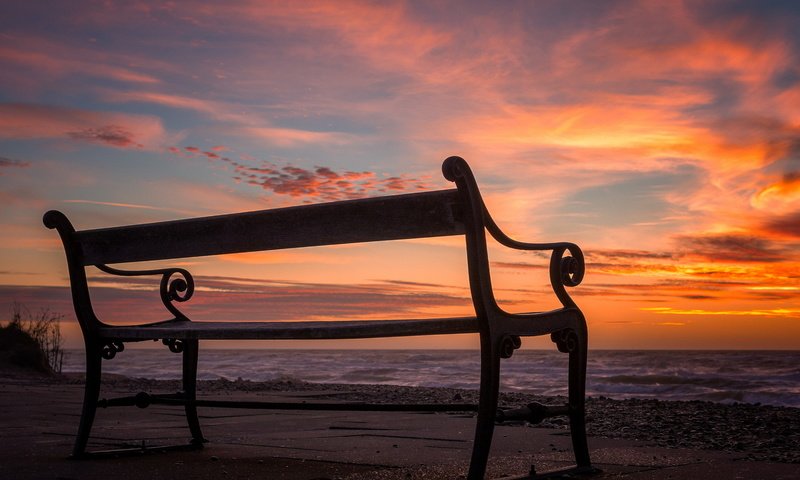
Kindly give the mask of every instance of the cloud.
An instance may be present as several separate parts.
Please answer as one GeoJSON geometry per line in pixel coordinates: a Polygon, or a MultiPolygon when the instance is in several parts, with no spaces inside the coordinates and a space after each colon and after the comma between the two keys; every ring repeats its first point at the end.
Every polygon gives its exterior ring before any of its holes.
{"type": "Polygon", "coordinates": [[[498,268],[512,269],[523,270],[536,270],[549,269],[549,265],[539,264],[535,264],[524,262],[505,262],[495,261],[497,262],[492,262],[491,266],[498,268]]]}
{"type": "Polygon", "coordinates": [[[602,259],[609,260],[629,260],[633,259],[642,260],[659,260],[674,259],[676,254],[669,252],[656,252],[644,250],[609,249],[593,249],[585,253],[586,258],[590,260],[602,259]]]}
{"type": "Polygon", "coordinates": [[[242,178],[244,182],[274,193],[296,197],[318,198],[325,201],[359,198],[377,193],[397,192],[413,190],[423,190],[427,187],[418,179],[407,176],[393,176],[378,178],[374,172],[357,172],[347,171],[340,174],[327,167],[317,167],[311,170],[293,166],[286,166],[278,168],[251,168],[238,166],[235,173],[242,178]]]}
{"type": "MultiPolygon", "coordinates": [[[[450,294],[447,289],[418,285],[389,282],[349,285],[324,284],[232,277],[196,276],[195,281],[196,290],[192,299],[176,306],[196,320],[253,321],[277,321],[357,319],[375,318],[375,312],[380,312],[380,319],[426,318],[434,311],[441,315],[442,309],[449,309],[455,315],[470,315],[471,302],[463,290],[450,294]]],[[[102,275],[90,277],[95,308],[103,320],[113,323],[139,323],[164,319],[168,314],[161,304],[157,293],[159,278],[119,277],[102,275]]],[[[19,302],[28,305],[38,305],[71,315],[72,309],[68,287],[47,287],[0,285],[0,298],[19,302]]]]}
{"type": "Polygon", "coordinates": [[[430,188],[426,179],[407,175],[394,176],[386,175],[381,176],[371,171],[350,171],[338,172],[327,166],[317,166],[311,169],[290,165],[279,165],[269,162],[262,162],[257,166],[251,165],[242,159],[236,160],[221,155],[216,151],[206,150],[193,146],[185,146],[182,150],[174,146],[168,151],[180,156],[203,156],[212,161],[220,161],[232,170],[232,178],[238,182],[258,187],[273,194],[284,195],[295,198],[314,199],[330,201],[359,198],[376,194],[395,193],[420,190],[426,190],[430,188]]]}
{"type": "Polygon", "coordinates": [[[64,203],[81,204],[114,207],[129,209],[173,212],[191,216],[195,214],[195,212],[171,208],[160,207],[148,205],[113,202],[97,201],[78,199],[73,199],[69,200],[63,200],[64,203]]]}
{"type": "Polygon", "coordinates": [[[113,125],[108,125],[97,128],[89,128],[78,131],[66,132],[70,138],[94,143],[108,144],[116,147],[125,148],[142,148],[143,145],[134,141],[134,134],[121,126],[113,125]]]}
{"type": "Polygon", "coordinates": [[[144,57],[125,55],[117,51],[112,55],[104,49],[95,49],[63,42],[63,36],[59,41],[49,40],[44,37],[18,33],[11,34],[6,33],[0,47],[0,61],[16,71],[27,70],[38,72],[38,75],[27,75],[19,78],[17,88],[28,88],[32,84],[41,84],[56,81],[63,82],[63,78],[71,78],[88,76],[134,84],[159,84],[159,79],[134,67],[159,62],[147,61],[144,57]]]}
{"type": "Polygon", "coordinates": [[[757,236],[745,234],[701,234],[679,235],[674,237],[678,250],[683,257],[696,258],[712,262],[755,263],[772,263],[786,260],[789,252],[767,239],[757,236]]]}
{"type": "Polygon", "coordinates": [[[9,159],[10,158],[0,156],[0,168],[16,167],[19,168],[26,168],[31,165],[27,162],[9,159]]]}
{"type": "Polygon", "coordinates": [[[195,98],[186,96],[166,93],[139,91],[108,91],[103,94],[105,99],[114,102],[126,102],[151,103],[164,106],[195,111],[221,122],[236,125],[233,129],[229,129],[229,133],[264,140],[274,145],[286,148],[307,144],[319,144],[342,145],[353,142],[356,137],[351,134],[335,131],[318,131],[300,128],[290,128],[278,126],[260,114],[254,113],[252,105],[239,105],[234,103],[195,98]]]}
{"type": "Polygon", "coordinates": [[[769,234],[790,239],[800,239],[800,210],[789,214],[773,217],[765,221],[761,226],[762,229],[769,234]]]}
{"type": "Polygon", "coordinates": [[[756,316],[775,317],[800,318],[800,309],[791,308],[787,309],[778,308],[774,309],[731,310],[682,309],[669,307],[644,307],[639,310],[665,315],[687,315],[710,316],[756,316]]]}
{"type": "Polygon", "coordinates": [[[10,158],[0,156],[0,176],[3,176],[4,174],[3,170],[11,168],[26,168],[30,167],[29,162],[22,161],[9,159],[10,158]]]}
{"type": "Polygon", "coordinates": [[[341,145],[350,143],[355,139],[354,135],[337,132],[316,131],[297,129],[270,127],[262,127],[253,126],[243,129],[244,133],[255,138],[265,140],[272,144],[283,147],[290,147],[305,144],[320,144],[341,145]]]}
{"type": "Polygon", "coordinates": [[[790,212],[800,209],[800,172],[793,171],[783,175],[781,179],[761,189],[751,197],[751,204],[756,208],[772,215],[790,212]]]}
{"type": "Polygon", "coordinates": [[[159,118],[152,116],[102,112],[58,106],[8,103],[0,105],[0,139],[28,140],[33,139],[62,139],[99,144],[119,148],[156,148],[166,142],[168,136],[159,118]]]}

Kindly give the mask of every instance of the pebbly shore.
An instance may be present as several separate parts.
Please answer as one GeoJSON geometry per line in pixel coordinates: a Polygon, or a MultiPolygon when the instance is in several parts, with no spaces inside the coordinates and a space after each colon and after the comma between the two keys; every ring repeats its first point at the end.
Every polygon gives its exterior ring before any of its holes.
{"type": "MultiPolygon", "coordinates": [[[[726,404],[698,401],[661,401],[653,399],[626,399],[622,400],[599,397],[587,399],[587,428],[590,436],[613,439],[628,439],[642,441],[657,447],[724,451],[743,454],[749,460],[800,464],[800,409],[745,403],[726,404]]],[[[315,396],[315,400],[350,401],[377,403],[478,403],[477,391],[446,388],[436,388],[357,384],[316,384],[286,378],[267,382],[255,382],[241,379],[234,381],[223,379],[197,382],[199,394],[219,396],[238,392],[267,393],[274,392],[325,392],[315,396]]],[[[134,391],[180,391],[179,381],[132,378],[107,375],[104,381],[105,386],[134,391]]],[[[515,408],[533,402],[548,404],[564,404],[566,399],[557,397],[547,397],[512,392],[500,394],[501,407],[515,408]]],[[[562,417],[556,417],[544,421],[539,427],[558,429],[568,429],[568,420],[562,417]]],[[[71,383],[82,383],[82,378],[73,375],[50,380],[71,383]]]]}

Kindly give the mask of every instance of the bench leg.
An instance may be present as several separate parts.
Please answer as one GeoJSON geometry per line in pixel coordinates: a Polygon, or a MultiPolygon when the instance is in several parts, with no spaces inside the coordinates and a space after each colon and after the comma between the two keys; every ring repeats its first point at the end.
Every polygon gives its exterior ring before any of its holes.
{"type": "Polygon", "coordinates": [[[585,415],[585,390],[587,355],[587,336],[585,332],[573,332],[575,343],[569,347],[569,377],[568,382],[569,394],[569,415],[571,436],[576,463],[578,468],[590,468],[591,466],[586,434],[585,415]]]}
{"type": "Polygon", "coordinates": [[[199,343],[195,338],[194,340],[185,340],[183,347],[183,370],[182,374],[183,388],[186,401],[185,406],[185,412],[192,439],[191,443],[199,446],[208,440],[203,438],[197,412],[197,408],[194,402],[196,399],[196,386],[199,343]]]}
{"type": "Polygon", "coordinates": [[[493,435],[497,411],[499,388],[500,358],[499,353],[493,348],[484,344],[491,343],[482,339],[481,358],[481,370],[480,401],[477,419],[474,443],[467,480],[483,480],[486,471],[493,435]]]}
{"type": "Polygon", "coordinates": [[[95,416],[98,400],[101,382],[101,371],[102,359],[100,349],[93,346],[86,345],[86,369],[85,386],[82,411],[77,435],[72,454],[72,458],[78,458],[84,455],[95,416]]]}

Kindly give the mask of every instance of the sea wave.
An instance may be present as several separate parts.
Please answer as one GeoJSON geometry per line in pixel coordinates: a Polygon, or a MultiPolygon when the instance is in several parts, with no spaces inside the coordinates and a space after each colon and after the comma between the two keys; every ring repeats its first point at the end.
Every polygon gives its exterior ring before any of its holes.
{"type": "MultiPolygon", "coordinates": [[[[591,351],[589,355],[587,395],[615,398],[655,398],[665,400],[697,400],[728,403],[738,402],[800,407],[800,352],[772,351],[723,351],[591,351]]],[[[198,377],[207,380],[220,378],[262,381],[291,378],[309,382],[375,384],[476,389],[480,380],[480,356],[477,351],[377,350],[208,350],[201,353],[198,377]]],[[[521,350],[502,364],[501,389],[548,395],[567,395],[567,356],[554,351],[521,350]]],[[[165,350],[129,348],[103,365],[104,371],[135,377],[173,379],[181,377],[180,358],[165,350]]],[[[64,361],[64,371],[80,371],[84,368],[82,351],[67,351],[64,361]]]]}

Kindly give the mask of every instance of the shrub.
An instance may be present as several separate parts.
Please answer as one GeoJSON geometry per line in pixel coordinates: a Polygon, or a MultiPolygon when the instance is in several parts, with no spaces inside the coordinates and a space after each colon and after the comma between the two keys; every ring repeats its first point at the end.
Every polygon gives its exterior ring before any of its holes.
{"type": "Polygon", "coordinates": [[[64,316],[46,309],[41,309],[37,312],[33,313],[23,306],[15,302],[12,308],[12,318],[8,325],[3,328],[3,348],[8,354],[10,362],[22,366],[29,366],[41,370],[60,373],[63,361],[62,337],[60,327],[60,321],[64,316]]]}

